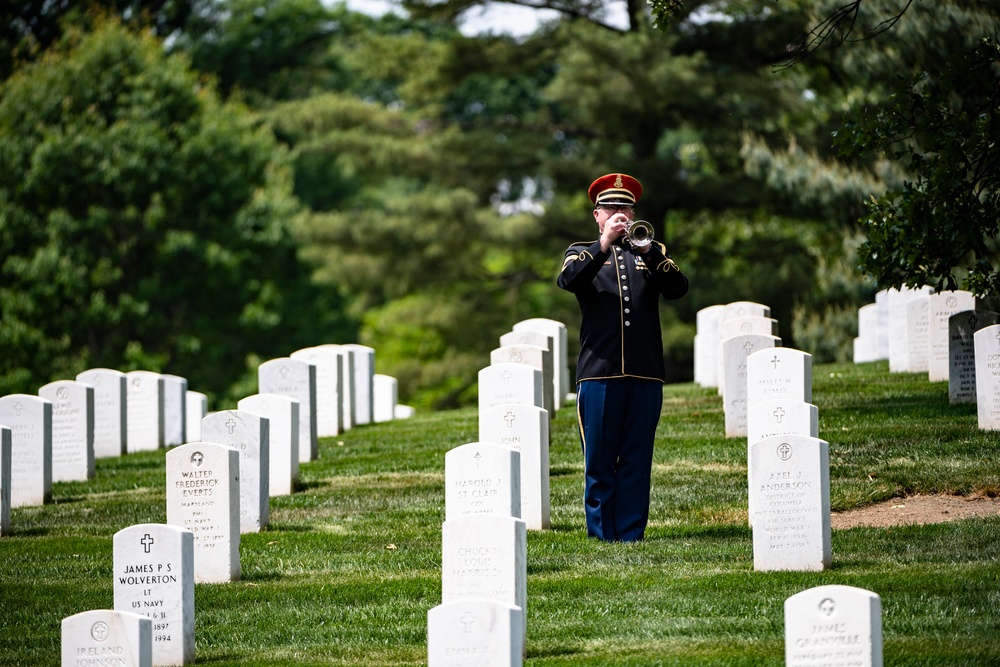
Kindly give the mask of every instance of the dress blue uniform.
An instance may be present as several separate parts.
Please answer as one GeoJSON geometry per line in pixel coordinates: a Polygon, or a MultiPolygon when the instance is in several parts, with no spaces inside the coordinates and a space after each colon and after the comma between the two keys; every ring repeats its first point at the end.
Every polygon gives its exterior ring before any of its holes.
{"type": "MultiPolygon", "coordinates": [[[[688,281],[661,244],[654,241],[643,255],[620,239],[604,252],[599,241],[572,244],[567,250],[557,285],[575,294],[581,309],[580,350],[577,368],[577,411],[585,465],[585,507],[588,535],[611,541],[633,541],[642,539],[648,519],[653,442],[662,404],[662,386],[665,376],[659,315],[659,298],[678,299],[688,292],[688,281]]],[[[613,176],[615,184],[630,183],[625,175],[609,175],[594,182],[591,198],[599,205],[604,201],[594,187],[613,176]]],[[[635,178],[632,193],[642,190],[635,178]]]]}

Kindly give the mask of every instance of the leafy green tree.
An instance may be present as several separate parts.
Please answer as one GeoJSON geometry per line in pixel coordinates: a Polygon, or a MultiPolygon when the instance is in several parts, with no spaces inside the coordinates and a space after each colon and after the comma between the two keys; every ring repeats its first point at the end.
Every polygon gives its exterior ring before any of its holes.
{"type": "Polygon", "coordinates": [[[158,35],[165,37],[182,28],[190,16],[203,10],[204,6],[212,4],[213,0],[89,0],[85,3],[71,0],[14,0],[0,4],[0,80],[7,78],[20,62],[31,62],[41,55],[48,47],[59,40],[68,27],[85,28],[101,17],[113,16],[133,26],[150,28],[158,35]]]}
{"type": "Polygon", "coordinates": [[[252,114],[237,104],[223,104],[182,58],[165,56],[162,44],[150,35],[134,35],[115,22],[102,22],[92,34],[72,35],[34,64],[23,67],[0,88],[0,252],[0,345],[6,351],[0,361],[0,393],[35,390],[41,384],[95,366],[165,370],[188,377],[191,386],[217,396],[255,367],[247,359],[284,355],[298,347],[351,333],[343,323],[336,294],[314,290],[287,228],[300,210],[280,146],[252,114]]]}
{"type": "Polygon", "coordinates": [[[940,290],[964,288],[981,295],[1000,294],[1000,248],[998,224],[1000,208],[1000,73],[1000,43],[995,36],[986,37],[957,57],[944,59],[940,67],[907,77],[879,107],[864,114],[848,126],[839,144],[850,154],[866,154],[874,150],[892,153],[910,175],[902,184],[883,193],[873,193],[862,221],[867,237],[861,266],[882,286],[931,285],[940,290]]]}
{"type": "Polygon", "coordinates": [[[197,70],[216,74],[221,92],[226,96],[238,89],[248,102],[264,107],[270,100],[303,97],[323,89],[337,80],[337,64],[328,58],[327,51],[330,39],[343,29],[319,0],[216,0],[199,12],[192,15],[171,45],[172,50],[186,52],[197,70]]]}

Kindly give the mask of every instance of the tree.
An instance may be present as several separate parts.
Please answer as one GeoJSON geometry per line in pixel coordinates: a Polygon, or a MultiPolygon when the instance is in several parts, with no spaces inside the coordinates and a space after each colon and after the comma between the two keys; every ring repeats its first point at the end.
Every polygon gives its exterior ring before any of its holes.
{"type": "Polygon", "coordinates": [[[191,386],[218,396],[252,368],[254,356],[280,356],[348,329],[341,324],[337,295],[312,289],[307,268],[300,263],[287,226],[300,211],[280,147],[254,116],[236,103],[220,104],[212,87],[200,80],[181,57],[167,57],[160,42],[148,34],[134,36],[116,22],[101,22],[91,34],[72,33],[36,63],[23,67],[0,88],[0,240],[0,345],[5,350],[0,367],[0,392],[25,391],[92,366],[168,370],[189,378],[191,386]]]}
{"type": "Polygon", "coordinates": [[[838,140],[846,155],[868,155],[877,150],[892,155],[910,175],[900,186],[872,195],[862,222],[868,237],[863,249],[862,267],[882,286],[917,286],[928,284],[940,290],[963,288],[983,296],[1000,294],[1000,244],[998,240],[998,212],[1000,208],[1000,80],[1000,44],[994,34],[955,56],[942,59],[941,66],[904,77],[882,105],[857,116],[838,140]]]}
{"type": "Polygon", "coordinates": [[[342,29],[319,0],[217,0],[191,16],[170,49],[186,53],[197,70],[216,74],[221,92],[226,96],[238,89],[249,103],[264,106],[271,100],[304,97],[326,88],[337,80],[337,66],[326,54],[330,39],[342,29]]]}
{"type": "Polygon", "coordinates": [[[7,79],[19,63],[34,61],[50,46],[59,40],[67,28],[74,26],[78,28],[89,26],[101,16],[114,16],[135,28],[145,27],[153,30],[155,34],[165,37],[183,27],[190,16],[202,10],[203,5],[211,5],[213,0],[89,0],[85,3],[68,0],[18,0],[0,5],[0,80],[7,79]]]}

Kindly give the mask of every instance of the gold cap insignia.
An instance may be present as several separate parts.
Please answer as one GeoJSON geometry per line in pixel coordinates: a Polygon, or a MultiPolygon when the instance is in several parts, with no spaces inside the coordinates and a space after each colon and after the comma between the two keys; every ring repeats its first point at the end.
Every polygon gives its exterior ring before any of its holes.
{"type": "Polygon", "coordinates": [[[622,175],[616,175],[616,178],[614,182],[614,187],[619,188],[623,187],[623,182],[621,176],[622,175]]]}

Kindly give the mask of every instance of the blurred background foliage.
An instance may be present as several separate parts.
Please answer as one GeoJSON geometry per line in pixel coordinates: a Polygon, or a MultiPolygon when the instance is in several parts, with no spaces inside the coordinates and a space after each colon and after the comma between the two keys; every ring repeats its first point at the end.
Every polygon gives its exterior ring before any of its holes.
{"type": "MultiPolygon", "coordinates": [[[[183,375],[218,408],[254,391],[259,362],[323,342],[360,342],[376,349],[376,370],[399,378],[401,400],[422,408],[454,407],[476,400],[476,375],[503,333],[522,318],[547,317],[566,322],[574,358],[579,317],[575,299],[554,285],[566,244],[597,237],[585,189],[598,174],[626,170],[646,186],[640,209],[692,282],[687,298],[662,306],[665,351],[672,382],[691,379],[695,312],[711,305],[746,299],[770,305],[785,345],[811,352],[816,362],[850,360],[859,306],[873,301],[876,289],[904,284],[971,285],[990,287],[997,270],[995,162],[999,122],[989,122],[997,105],[996,26],[1000,11],[992,2],[916,2],[883,31],[906,4],[889,0],[741,0],[638,3],[634,0],[565,0],[540,5],[558,12],[521,36],[461,31],[463,16],[484,4],[479,0],[403,0],[392,13],[377,18],[318,0],[196,0],[57,2],[37,0],[3,5],[0,39],[0,394],[27,392],[90,367],[144,368],[183,375]],[[953,197],[964,183],[979,216],[974,227],[940,225],[949,235],[923,234],[916,249],[971,244],[972,251],[942,257],[930,267],[909,246],[911,201],[949,174],[953,197]],[[939,163],[926,181],[927,148],[942,154],[942,135],[972,172],[939,163]],[[856,8],[854,31],[816,32],[846,8],[856,8]],[[947,71],[968,67],[972,53],[981,87],[947,71]],[[879,206],[894,206],[891,229],[878,218],[879,206]]],[[[947,220],[949,212],[924,205],[920,210],[947,220]]]]}

